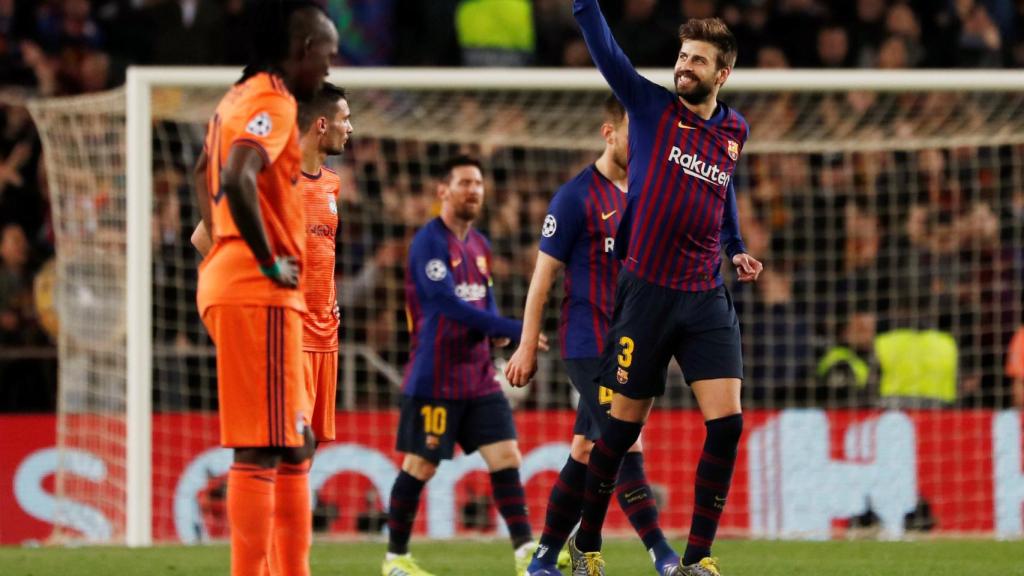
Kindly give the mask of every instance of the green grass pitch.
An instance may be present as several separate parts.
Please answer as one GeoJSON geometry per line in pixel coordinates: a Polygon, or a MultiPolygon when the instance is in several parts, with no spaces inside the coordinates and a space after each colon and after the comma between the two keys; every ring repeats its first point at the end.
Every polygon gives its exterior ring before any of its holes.
{"type": "MultiPolygon", "coordinates": [[[[901,575],[954,576],[977,575],[1024,576],[1024,542],[1010,542],[950,540],[909,542],[792,542],[724,540],[716,544],[715,554],[720,557],[725,576],[854,575],[901,575]]],[[[228,576],[229,552],[225,545],[190,547],[159,547],[144,549],[97,547],[67,548],[0,548],[0,575],[9,576],[228,576]]],[[[413,540],[412,551],[423,567],[439,576],[513,576],[511,548],[505,541],[466,541],[458,542],[413,540]]],[[[312,576],[379,576],[384,545],[379,543],[317,543],[311,553],[312,576]]],[[[614,540],[605,544],[608,576],[654,576],[653,570],[638,541],[614,540]]]]}

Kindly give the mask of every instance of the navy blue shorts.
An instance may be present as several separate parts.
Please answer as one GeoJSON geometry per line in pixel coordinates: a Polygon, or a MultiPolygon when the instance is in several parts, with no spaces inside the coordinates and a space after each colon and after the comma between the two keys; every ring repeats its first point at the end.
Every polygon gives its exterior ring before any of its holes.
{"type": "Polygon", "coordinates": [[[608,388],[599,385],[602,362],[602,358],[565,359],[566,369],[573,385],[580,394],[573,431],[574,435],[583,435],[587,440],[595,441],[600,438],[610,409],[613,391],[608,388]]]}
{"type": "Polygon", "coordinates": [[[743,378],[740,326],[730,294],[724,286],[701,292],[683,292],[649,283],[624,270],[619,276],[614,313],[607,345],[604,352],[601,373],[603,385],[632,399],[645,399],[660,396],[664,393],[668,364],[674,356],[687,382],[721,378],[743,378]]]}
{"type": "Polygon", "coordinates": [[[400,411],[400,419],[396,448],[399,452],[416,454],[433,463],[452,458],[456,442],[468,454],[474,452],[478,447],[506,440],[515,440],[517,436],[509,403],[502,392],[463,400],[447,400],[403,396],[400,411]]]}

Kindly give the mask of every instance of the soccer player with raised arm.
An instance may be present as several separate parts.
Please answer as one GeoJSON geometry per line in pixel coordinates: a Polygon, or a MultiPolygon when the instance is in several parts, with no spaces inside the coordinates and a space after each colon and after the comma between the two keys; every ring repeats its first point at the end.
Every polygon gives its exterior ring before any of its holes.
{"type": "Polygon", "coordinates": [[[299,284],[307,239],[302,200],[295,187],[300,171],[301,154],[296,126],[297,100],[309,98],[319,90],[339,43],[336,30],[323,11],[312,2],[280,1],[261,4],[263,27],[242,78],[225,94],[208,126],[204,149],[196,170],[205,174],[199,203],[206,230],[212,231],[213,246],[199,268],[198,308],[216,348],[221,445],[234,449],[233,464],[228,474],[227,503],[231,540],[231,575],[254,576],[267,568],[272,540],[283,576],[307,576],[311,536],[308,470],[315,439],[306,423],[310,411],[303,381],[302,313],[307,309],[299,284]]]}
{"type": "MultiPolygon", "coordinates": [[[[560,576],[556,561],[570,532],[579,519],[583,503],[583,485],[593,442],[600,436],[613,396],[611,390],[599,385],[602,350],[611,319],[620,264],[613,254],[616,232],[625,209],[627,197],[628,119],[620,102],[612,95],[605,100],[601,132],[606,144],[601,157],[560,188],[552,200],[542,228],[538,258],[525,305],[523,334],[518,348],[504,370],[511,386],[525,386],[537,370],[537,350],[545,303],[557,275],[564,274],[565,293],[560,321],[560,348],[570,379],[580,395],[570,454],[550,494],[543,535],[525,576],[560,576]]],[[[624,458],[616,489],[618,501],[649,553],[659,576],[665,567],[677,565],[679,559],[666,540],[658,522],[658,510],[644,471],[641,443],[638,439],[624,458]]]]}
{"type": "Polygon", "coordinates": [[[614,40],[596,0],[574,0],[574,13],[595,64],[627,111],[629,122],[628,202],[616,237],[615,253],[622,262],[613,317],[603,358],[602,383],[615,391],[607,425],[590,456],[585,484],[584,504],[579,532],[568,542],[575,576],[604,575],[604,561],[600,552],[602,527],[623,457],[638,438],[655,398],[663,394],[668,363],[675,358],[693,391],[705,420],[706,435],[695,481],[695,499],[687,547],[680,563],[665,570],[666,575],[719,576],[717,561],[710,557],[711,548],[728,493],[742,429],[740,390],[743,375],[739,321],[720,273],[720,253],[724,249],[742,281],[755,281],[763,266],[747,253],[739,231],[733,173],[749,131],[741,114],[717,100],[718,91],[732,73],[737,49],[734,36],[720,19],[691,19],[680,27],[681,44],[674,69],[675,91],[666,90],[639,75],[614,40]]]}
{"type": "Polygon", "coordinates": [[[491,357],[491,343],[502,346],[521,336],[522,323],[499,315],[492,288],[490,247],[486,238],[471,226],[483,207],[484,183],[480,162],[466,155],[447,161],[437,190],[442,203],[440,215],[417,232],[410,247],[406,283],[406,301],[412,339],[411,355],[405,373],[396,449],[405,455],[390,496],[388,548],[382,567],[382,576],[431,576],[409,556],[408,544],[424,484],[434,476],[441,460],[452,458],[456,442],[468,454],[478,449],[489,470],[494,500],[507,525],[513,545],[517,574],[522,574],[537,543],[533,542],[519,470],[521,461],[511,409],[499,386],[491,357]]]}

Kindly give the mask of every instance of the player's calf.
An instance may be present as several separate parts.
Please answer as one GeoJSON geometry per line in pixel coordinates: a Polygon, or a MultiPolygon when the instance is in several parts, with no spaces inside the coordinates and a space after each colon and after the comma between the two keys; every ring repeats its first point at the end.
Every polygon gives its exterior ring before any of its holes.
{"type": "Polygon", "coordinates": [[[643,461],[643,453],[636,451],[627,453],[620,468],[616,493],[619,505],[650,554],[654,563],[655,572],[662,574],[666,568],[677,565],[679,561],[679,557],[669,544],[660,527],[658,508],[653,496],[653,492],[646,477],[643,461]]]}

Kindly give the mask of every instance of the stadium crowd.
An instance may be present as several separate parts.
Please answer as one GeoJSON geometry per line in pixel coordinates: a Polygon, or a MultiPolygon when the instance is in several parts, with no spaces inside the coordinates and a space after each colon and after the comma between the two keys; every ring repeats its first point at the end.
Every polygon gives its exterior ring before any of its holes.
{"type": "MultiPolygon", "coordinates": [[[[735,288],[744,327],[752,398],[772,403],[841,401],[864,405],[877,399],[878,372],[892,360],[879,357],[878,337],[911,328],[949,335],[953,347],[905,340],[902,356],[955,354],[959,366],[954,399],[939,404],[1024,406],[1024,383],[1018,393],[1005,365],[1010,338],[1022,326],[1020,289],[1024,284],[1024,148],[1015,145],[894,152],[847,152],[831,154],[760,154],[746,159],[739,176],[741,226],[751,252],[766,259],[766,275],[756,286],[735,288]]],[[[54,337],[44,329],[35,302],[34,277],[55,248],[43,151],[24,104],[25,97],[82,94],[120,85],[128,64],[235,65],[245,62],[244,0],[0,0],[0,346],[0,411],[52,410],[56,383],[54,337]]],[[[686,17],[722,16],[738,35],[740,67],[917,68],[1008,68],[1024,66],[1024,3],[1007,0],[896,1],[750,0],[624,0],[602,3],[625,53],[640,67],[667,67],[677,42],[675,26],[686,17]]],[[[338,65],[463,66],[591,66],[566,0],[495,2],[479,0],[325,0],[342,36],[338,65]]],[[[410,233],[433,214],[428,174],[449,151],[445,146],[390,139],[357,138],[344,170],[343,229],[339,237],[339,291],[349,331],[342,341],[363,343],[397,366],[405,356],[402,272],[410,233]],[[367,318],[366,297],[379,304],[367,318]]],[[[495,273],[507,312],[520,308],[549,194],[591,156],[581,152],[543,153],[511,147],[477,149],[489,167],[495,199],[482,226],[495,245],[495,273]],[[536,166],[526,174],[510,166],[536,166]]],[[[202,344],[197,318],[174,302],[194,302],[194,258],[187,241],[193,219],[184,163],[157,169],[155,246],[175,265],[156,271],[157,343],[175,347],[202,344]]],[[[836,134],[845,129],[901,137],[899,123],[843,126],[849,118],[870,118],[864,110],[879,103],[897,109],[905,130],[942,132],[943,114],[969,101],[878,102],[862,94],[818,102],[812,119],[801,118],[793,101],[737,103],[752,122],[754,140],[798,134],[803,122],[817,122],[836,134]]],[[[387,386],[369,377],[360,384],[359,400],[381,406],[392,398],[387,386]]],[[[169,379],[187,381],[195,363],[167,360],[156,363],[169,379]]],[[[981,124],[993,125],[1000,117],[981,106],[981,124]]],[[[167,406],[193,403],[186,397],[168,401],[167,406]]]]}

